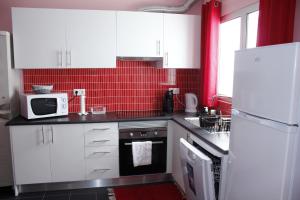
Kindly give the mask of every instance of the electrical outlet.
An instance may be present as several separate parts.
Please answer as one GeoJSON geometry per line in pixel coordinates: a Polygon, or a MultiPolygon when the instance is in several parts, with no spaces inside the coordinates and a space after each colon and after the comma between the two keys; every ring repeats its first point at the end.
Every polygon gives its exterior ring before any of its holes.
{"type": "Polygon", "coordinates": [[[73,95],[76,96],[85,96],[85,89],[73,89],[73,95]]]}
{"type": "Polygon", "coordinates": [[[173,91],[173,95],[174,94],[176,95],[180,93],[180,89],[178,88],[169,88],[169,91],[173,91]]]}

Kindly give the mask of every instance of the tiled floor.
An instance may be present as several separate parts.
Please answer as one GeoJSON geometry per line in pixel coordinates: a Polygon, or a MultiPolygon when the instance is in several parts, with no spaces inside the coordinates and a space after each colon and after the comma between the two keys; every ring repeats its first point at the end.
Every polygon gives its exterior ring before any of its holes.
{"type": "Polygon", "coordinates": [[[11,189],[7,188],[1,188],[0,191],[0,200],[109,200],[106,188],[93,188],[87,189],[69,190],[57,191],[41,192],[27,193],[21,194],[17,197],[14,197],[13,191],[11,189]]]}

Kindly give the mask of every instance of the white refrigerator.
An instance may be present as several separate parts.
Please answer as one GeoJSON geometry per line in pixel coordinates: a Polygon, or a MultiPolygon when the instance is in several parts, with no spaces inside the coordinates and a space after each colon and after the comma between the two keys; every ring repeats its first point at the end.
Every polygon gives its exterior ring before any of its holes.
{"type": "Polygon", "coordinates": [[[225,200],[300,200],[300,133],[299,129],[300,121],[300,43],[291,43],[289,44],[277,45],[237,51],[235,58],[234,85],[232,103],[233,111],[231,125],[229,157],[225,188],[225,200]]]}
{"type": "Polygon", "coordinates": [[[19,102],[18,104],[19,97],[21,77],[21,71],[12,69],[12,57],[11,42],[11,38],[9,33],[4,31],[0,31],[0,187],[12,185],[13,182],[12,177],[12,171],[10,147],[9,132],[7,127],[5,127],[6,122],[14,116],[18,114],[19,106],[19,102]]]}

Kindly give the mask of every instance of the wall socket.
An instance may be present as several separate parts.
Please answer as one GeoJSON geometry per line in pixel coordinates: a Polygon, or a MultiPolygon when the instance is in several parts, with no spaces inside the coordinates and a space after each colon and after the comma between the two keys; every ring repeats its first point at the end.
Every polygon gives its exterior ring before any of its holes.
{"type": "Polygon", "coordinates": [[[180,89],[178,88],[170,88],[167,90],[172,91],[174,92],[172,93],[176,95],[180,93],[180,89]]]}
{"type": "Polygon", "coordinates": [[[76,96],[85,96],[85,89],[73,89],[73,95],[76,96]]]}

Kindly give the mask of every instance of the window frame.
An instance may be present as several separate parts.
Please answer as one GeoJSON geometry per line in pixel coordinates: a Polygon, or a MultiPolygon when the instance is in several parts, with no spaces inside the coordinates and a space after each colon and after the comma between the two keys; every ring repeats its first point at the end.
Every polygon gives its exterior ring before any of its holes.
{"type": "MultiPolygon", "coordinates": [[[[240,49],[246,49],[247,45],[247,17],[249,13],[255,12],[259,10],[259,2],[255,3],[243,8],[228,14],[221,17],[221,19],[220,23],[223,23],[228,21],[233,20],[240,17],[241,19],[241,23],[240,36],[241,34],[240,41],[240,49]]],[[[223,94],[219,93],[218,87],[219,81],[219,73],[218,71],[217,88],[217,96],[224,96],[223,94]]],[[[233,98],[229,96],[227,96],[230,98],[233,98]]],[[[219,69],[219,65],[218,63],[218,67],[219,69]]]]}

